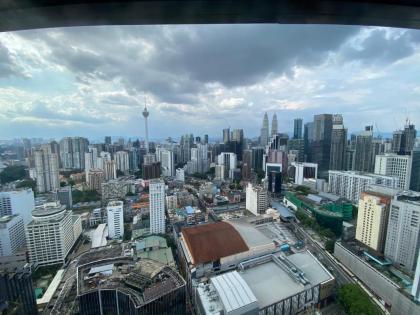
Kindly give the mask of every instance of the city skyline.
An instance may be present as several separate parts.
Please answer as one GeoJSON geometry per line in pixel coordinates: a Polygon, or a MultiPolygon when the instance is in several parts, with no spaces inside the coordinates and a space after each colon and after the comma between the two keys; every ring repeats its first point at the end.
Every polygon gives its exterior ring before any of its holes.
{"type": "Polygon", "coordinates": [[[341,113],[349,133],[361,131],[365,125],[374,125],[379,132],[386,133],[402,128],[407,117],[415,124],[420,111],[417,101],[420,90],[419,72],[420,64],[420,31],[372,27],[288,25],[218,25],[214,26],[161,26],[81,27],[0,33],[0,133],[4,139],[23,137],[59,138],[68,135],[96,137],[108,134],[144,137],[144,126],[141,115],[146,94],[149,100],[151,139],[158,139],[190,132],[220,137],[219,130],[228,127],[243,128],[246,136],[251,138],[260,135],[261,118],[266,111],[271,119],[273,113],[277,114],[279,132],[292,132],[294,118],[303,118],[304,123],[312,120],[315,114],[330,113],[341,113]]]}

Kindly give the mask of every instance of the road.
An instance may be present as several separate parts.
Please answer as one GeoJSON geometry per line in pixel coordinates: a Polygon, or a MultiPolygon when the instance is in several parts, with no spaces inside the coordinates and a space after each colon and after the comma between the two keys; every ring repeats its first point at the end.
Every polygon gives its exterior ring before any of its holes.
{"type": "Polygon", "coordinates": [[[321,247],[318,243],[313,240],[309,233],[297,224],[296,223],[292,223],[295,229],[295,232],[305,241],[306,245],[310,251],[314,253],[318,258],[329,270],[333,272],[333,273],[336,278],[337,283],[339,286],[350,283],[355,283],[355,280],[341,267],[326,253],[325,249],[321,247]]]}

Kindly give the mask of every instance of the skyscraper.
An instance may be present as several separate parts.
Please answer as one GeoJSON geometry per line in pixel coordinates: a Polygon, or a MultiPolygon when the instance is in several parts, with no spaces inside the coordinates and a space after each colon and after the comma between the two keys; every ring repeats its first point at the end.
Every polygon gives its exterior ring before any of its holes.
{"type": "Polygon", "coordinates": [[[406,126],[405,124],[404,130],[398,130],[394,131],[392,141],[392,152],[397,154],[404,155],[409,155],[413,149],[415,141],[416,135],[416,131],[415,126],[408,121],[407,120],[406,126]]]}
{"type": "Polygon", "coordinates": [[[354,166],[356,171],[368,172],[372,172],[375,166],[372,164],[373,144],[373,126],[366,126],[364,131],[357,135],[355,141],[355,159],[354,166]]]}
{"type": "Polygon", "coordinates": [[[25,244],[25,226],[22,217],[19,215],[7,215],[0,218],[0,256],[10,256],[16,254],[25,244]]]}
{"type": "Polygon", "coordinates": [[[152,179],[149,184],[149,198],[150,220],[150,232],[153,234],[164,234],[165,232],[165,185],[164,181],[157,179],[152,179]]]}
{"type": "Polygon", "coordinates": [[[107,218],[108,224],[109,236],[111,239],[122,238],[124,234],[123,208],[123,202],[114,200],[109,202],[106,208],[107,210],[107,218]]]}
{"type": "Polygon", "coordinates": [[[111,136],[105,136],[105,144],[107,145],[111,145],[111,136]]]}
{"type": "Polygon", "coordinates": [[[231,148],[233,152],[237,155],[238,161],[242,161],[242,155],[244,147],[244,134],[243,129],[235,129],[232,131],[231,142],[231,148]]]}
{"type": "Polygon", "coordinates": [[[412,161],[411,172],[410,189],[415,191],[420,192],[420,147],[414,147],[412,153],[412,161]]]}
{"type": "Polygon", "coordinates": [[[145,107],[142,113],[142,114],[144,118],[145,124],[145,143],[146,153],[149,153],[149,143],[148,126],[148,121],[149,113],[146,106],[145,107]]]}
{"type": "Polygon", "coordinates": [[[85,138],[81,137],[64,137],[60,142],[59,148],[60,152],[61,161],[63,168],[70,169],[74,169],[83,170],[85,167],[85,154],[88,150],[89,141],[85,138]]]}
{"type": "Polygon", "coordinates": [[[223,143],[227,144],[228,143],[230,142],[230,128],[226,128],[224,129],[223,130],[223,143]]]}
{"type": "Polygon", "coordinates": [[[58,158],[57,154],[51,152],[48,148],[48,146],[42,146],[41,150],[36,150],[34,155],[35,157],[35,168],[37,188],[38,192],[46,192],[51,191],[56,189],[60,187],[59,179],[58,158]]]}
{"type": "Polygon", "coordinates": [[[128,174],[129,170],[129,156],[127,151],[119,151],[115,153],[115,158],[116,166],[117,170],[119,170],[125,174],[128,174]]]}
{"type": "Polygon", "coordinates": [[[318,165],[319,176],[324,178],[328,176],[327,172],[329,167],[330,161],[331,140],[333,120],[333,116],[329,114],[314,115],[314,131],[313,136],[314,140],[311,145],[311,159],[313,163],[317,163],[318,165]]]}
{"type": "Polygon", "coordinates": [[[260,139],[260,144],[264,146],[268,144],[269,138],[269,123],[267,113],[264,114],[263,122],[261,130],[260,139]]]}
{"type": "Polygon", "coordinates": [[[277,116],[275,112],[272,118],[271,136],[273,136],[277,134],[278,132],[278,125],[277,116]]]}
{"type": "Polygon", "coordinates": [[[394,176],[399,178],[399,183],[398,188],[404,190],[408,190],[410,186],[411,173],[412,161],[412,157],[408,155],[385,154],[383,155],[377,155],[375,162],[375,173],[378,174],[390,176],[394,176]]]}
{"type": "Polygon", "coordinates": [[[165,176],[171,177],[175,175],[174,162],[174,154],[172,151],[164,149],[160,153],[160,159],[162,171],[162,175],[165,176]]]}
{"type": "Polygon", "coordinates": [[[345,154],[347,139],[347,129],[345,129],[343,123],[343,119],[341,115],[333,115],[333,126],[331,138],[330,163],[329,170],[343,170],[345,163],[345,154]]]}
{"type": "Polygon", "coordinates": [[[294,128],[293,139],[302,139],[302,126],[303,120],[301,118],[298,118],[294,119],[294,128]]]}
{"type": "Polygon", "coordinates": [[[25,225],[27,225],[32,219],[32,212],[35,208],[34,193],[30,188],[14,191],[10,191],[0,192],[0,217],[10,215],[14,215],[18,214],[22,217],[25,225]]]}
{"type": "Polygon", "coordinates": [[[252,150],[244,150],[243,153],[242,175],[242,178],[246,180],[248,180],[251,178],[252,162],[252,150]]]}

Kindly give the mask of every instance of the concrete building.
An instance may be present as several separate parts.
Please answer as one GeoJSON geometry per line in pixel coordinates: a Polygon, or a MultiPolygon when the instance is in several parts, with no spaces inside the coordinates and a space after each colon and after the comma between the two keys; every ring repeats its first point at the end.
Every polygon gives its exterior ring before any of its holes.
{"type": "Polygon", "coordinates": [[[149,192],[150,226],[150,230],[152,234],[161,234],[165,233],[165,183],[161,180],[156,179],[149,182],[149,192]]]}
{"type": "Polygon", "coordinates": [[[318,115],[314,115],[313,140],[311,143],[311,162],[318,164],[319,177],[323,178],[326,177],[330,162],[331,139],[332,131],[333,119],[333,115],[329,114],[320,114],[318,115]]]}
{"type": "Polygon", "coordinates": [[[412,162],[412,157],[409,155],[385,154],[383,155],[377,155],[375,161],[375,173],[378,174],[390,176],[394,176],[399,178],[399,183],[397,187],[403,190],[408,190],[410,187],[411,172],[412,162]]]}
{"type": "Polygon", "coordinates": [[[127,151],[117,151],[114,156],[115,161],[117,170],[118,170],[124,173],[124,174],[128,174],[129,170],[129,155],[127,151]]]}
{"type": "Polygon", "coordinates": [[[413,281],[412,289],[411,293],[415,300],[419,302],[420,302],[420,255],[418,255],[416,268],[415,275],[413,281]]]}
{"type": "Polygon", "coordinates": [[[246,209],[256,215],[263,214],[268,208],[269,203],[267,190],[265,189],[261,186],[253,185],[249,183],[246,189],[246,209]]]}
{"type": "Polygon", "coordinates": [[[181,182],[185,182],[185,170],[182,168],[177,168],[176,170],[176,174],[175,176],[176,180],[181,182]]]}
{"type": "Polygon", "coordinates": [[[229,178],[233,178],[233,173],[234,171],[237,167],[237,157],[235,153],[227,152],[222,152],[218,157],[218,165],[223,165],[225,170],[224,175],[225,177],[229,176],[229,178]]]}
{"type": "Polygon", "coordinates": [[[395,195],[391,202],[386,241],[385,246],[385,256],[392,260],[396,265],[410,273],[415,271],[420,247],[420,193],[406,191],[395,195]]]}
{"type": "Polygon", "coordinates": [[[111,160],[106,160],[104,163],[104,177],[106,181],[113,180],[117,178],[116,169],[116,162],[111,160]]]}
{"type": "Polygon", "coordinates": [[[414,150],[411,153],[412,160],[411,173],[410,186],[410,190],[420,192],[420,146],[418,146],[412,149],[414,150]]]}
{"type": "Polygon", "coordinates": [[[8,191],[0,192],[0,217],[8,215],[15,215],[17,214],[21,216],[25,225],[26,226],[32,219],[32,212],[35,208],[35,204],[34,195],[32,189],[28,188],[15,191],[8,191]]]}
{"type": "Polygon", "coordinates": [[[0,217],[0,256],[11,256],[18,252],[25,244],[25,228],[23,220],[20,215],[8,215],[0,217]]]}
{"type": "Polygon", "coordinates": [[[333,122],[331,140],[330,161],[329,170],[343,170],[345,163],[345,153],[347,142],[347,129],[344,127],[342,115],[333,115],[333,122]]]}
{"type": "Polygon", "coordinates": [[[318,168],[318,164],[314,163],[310,163],[304,162],[300,163],[294,162],[290,164],[294,169],[294,183],[298,185],[304,185],[308,183],[306,182],[313,182],[317,180],[318,168]]]}
{"type": "Polygon", "coordinates": [[[32,212],[33,219],[28,225],[26,229],[26,239],[30,262],[40,265],[50,265],[64,262],[67,256],[77,239],[75,239],[76,231],[81,231],[81,220],[73,220],[73,216],[71,211],[67,211],[65,206],[57,202],[51,202],[38,207],[32,212]]]}
{"type": "Polygon", "coordinates": [[[223,165],[216,165],[215,168],[215,180],[224,180],[225,178],[225,166],[223,165]]]}
{"type": "Polygon", "coordinates": [[[108,232],[109,237],[113,239],[120,238],[122,238],[124,234],[124,223],[123,216],[124,218],[123,203],[122,201],[115,201],[115,200],[109,202],[106,208],[107,210],[108,232]]]}
{"type": "Polygon", "coordinates": [[[356,239],[363,243],[375,251],[383,253],[385,243],[388,221],[389,210],[391,201],[391,197],[387,195],[371,191],[362,192],[359,200],[356,233],[356,239]]]}
{"type": "Polygon", "coordinates": [[[294,128],[293,139],[303,139],[302,135],[302,131],[303,121],[301,118],[297,118],[295,119],[294,120],[294,128]]]}
{"type": "Polygon", "coordinates": [[[360,196],[362,192],[368,190],[369,185],[375,184],[380,185],[391,188],[398,188],[399,179],[396,177],[389,176],[370,173],[357,172],[353,171],[329,171],[329,192],[341,197],[346,198],[356,204],[359,202],[360,196]]]}
{"type": "Polygon", "coordinates": [[[72,188],[69,184],[69,186],[61,187],[57,190],[55,192],[55,199],[59,201],[62,205],[65,205],[67,209],[72,209],[73,205],[72,194],[72,188]]]}
{"type": "Polygon", "coordinates": [[[35,168],[37,188],[38,192],[42,193],[45,192],[52,191],[60,187],[59,178],[59,170],[58,155],[47,150],[47,147],[42,147],[42,150],[35,150],[34,154],[35,168]]]}
{"type": "Polygon", "coordinates": [[[104,172],[100,169],[90,169],[88,174],[87,175],[88,179],[89,177],[88,184],[89,189],[94,190],[98,191],[96,192],[101,192],[101,185],[105,180],[104,172]]]}
{"type": "Polygon", "coordinates": [[[364,172],[372,172],[374,169],[374,165],[372,164],[373,148],[373,126],[366,126],[364,131],[357,135],[355,139],[355,149],[354,166],[354,170],[364,172]]]}
{"type": "Polygon", "coordinates": [[[142,167],[142,171],[143,179],[147,180],[148,179],[155,179],[160,177],[161,175],[161,163],[159,162],[154,162],[150,164],[143,164],[142,167]]]}
{"type": "Polygon", "coordinates": [[[173,151],[167,150],[165,149],[160,152],[160,158],[162,173],[162,175],[168,177],[172,177],[175,175],[174,168],[174,155],[173,151]]]}
{"type": "Polygon", "coordinates": [[[63,168],[68,169],[77,169],[81,170],[85,169],[85,154],[88,150],[89,141],[85,138],[81,137],[64,137],[60,142],[60,155],[63,168]]]}
{"type": "Polygon", "coordinates": [[[260,144],[263,146],[267,145],[269,141],[269,125],[268,116],[266,112],[264,115],[263,122],[260,135],[260,144]]]}

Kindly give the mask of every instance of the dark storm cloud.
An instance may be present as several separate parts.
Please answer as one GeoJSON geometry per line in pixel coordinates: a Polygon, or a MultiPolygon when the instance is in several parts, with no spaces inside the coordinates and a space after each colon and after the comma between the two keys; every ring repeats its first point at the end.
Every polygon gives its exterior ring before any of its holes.
{"type": "Polygon", "coordinates": [[[420,42],[420,32],[418,31],[409,30],[397,36],[389,36],[386,29],[376,29],[371,31],[369,35],[360,43],[360,47],[354,47],[347,45],[343,50],[343,57],[352,60],[359,60],[371,64],[388,64],[409,56],[413,54],[415,50],[415,45],[420,42]]]}
{"type": "Polygon", "coordinates": [[[20,74],[10,55],[10,53],[8,49],[0,42],[0,78],[3,77],[7,77],[11,75],[20,75],[20,74]]]}

